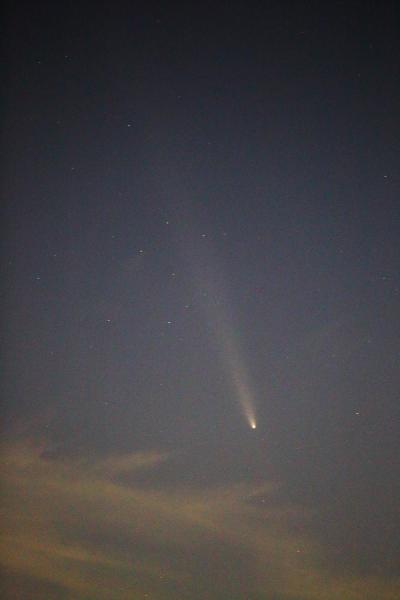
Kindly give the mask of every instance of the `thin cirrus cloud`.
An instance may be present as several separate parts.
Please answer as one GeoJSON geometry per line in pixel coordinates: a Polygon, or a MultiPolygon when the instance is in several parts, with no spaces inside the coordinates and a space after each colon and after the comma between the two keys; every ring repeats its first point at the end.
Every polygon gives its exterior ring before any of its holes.
{"type": "Polygon", "coordinates": [[[6,589],[4,597],[11,597],[18,584],[22,595],[29,581],[30,598],[71,597],[77,599],[147,599],[158,600],[216,598],[220,599],[263,598],[325,600],[396,600],[400,582],[372,578],[341,576],[326,571],[322,566],[323,549],[304,537],[294,533],[293,523],[304,524],[304,511],[274,502],[275,486],[268,483],[256,486],[243,483],[204,489],[160,487],[143,482],[143,470],[153,471],[172,459],[169,455],[157,452],[135,454],[96,460],[48,459],[26,443],[2,449],[2,540],[0,556],[6,589]],[[135,474],[141,470],[141,483],[135,482],[135,474]]]}

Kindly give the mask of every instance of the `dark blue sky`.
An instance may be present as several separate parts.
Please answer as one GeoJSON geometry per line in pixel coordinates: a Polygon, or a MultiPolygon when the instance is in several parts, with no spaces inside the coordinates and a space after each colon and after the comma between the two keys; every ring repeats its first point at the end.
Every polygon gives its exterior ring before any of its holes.
{"type": "Polygon", "coordinates": [[[103,598],[301,600],[394,598],[399,589],[395,578],[399,488],[399,131],[399,47],[395,3],[255,3],[251,5],[151,3],[144,9],[132,3],[15,3],[5,11],[3,131],[3,366],[2,391],[4,482],[12,500],[4,502],[5,522],[14,524],[1,551],[5,598],[103,598]],[[249,411],[256,417],[257,430],[249,429],[249,411]]]}

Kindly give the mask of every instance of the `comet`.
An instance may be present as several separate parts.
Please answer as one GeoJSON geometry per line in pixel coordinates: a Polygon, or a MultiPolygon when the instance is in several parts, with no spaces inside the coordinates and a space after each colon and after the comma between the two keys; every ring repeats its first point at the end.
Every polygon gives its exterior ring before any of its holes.
{"type": "Polygon", "coordinates": [[[196,210],[188,204],[181,204],[176,207],[177,220],[181,225],[177,230],[177,244],[181,249],[194,286],[202,300],[201,304],[219,353],[222,367],[225,373],[226,380],[230,385],[232,394],[248,426],[253,430],[257,428],[255,395],[250,382],[250,374],[246,364],[236,320],[230,308],[222,270],[218,268],[215,253],[212,248],[206,234],[196,232],[196,228],[191,225],[192,217],[196,210]]]}
{"type": "Polygon", "coordinates": [[[207,292],[208,302],[205,302],[205,309],[214,334],[221,359],[221,363],[225,372],[227,380],[230,384],[232,392],[247,423],[252,430],[256,429],[255,397],[250,381],[249,372],[246,366],[241,348],[240,339],[232,317],[229,313],[223,287],[220,282],[223,278],[211,274],[209,270],[208,277],[203,277],[203,285],[207,292]]]}
{"type": "Polygon", "coordinates": [[[256,420],[254,395],[250,384],[248,371],[246,367],[240,351],[239,341],[235,333],[235,330],[232,324],[226,317],[226,315],[220,314],[217,320],[215,329],[221,351],[222,362],[224,366],[227,378],[230,381],[232,389],[242,413],[251,429],[256,429],[256,420]]]}

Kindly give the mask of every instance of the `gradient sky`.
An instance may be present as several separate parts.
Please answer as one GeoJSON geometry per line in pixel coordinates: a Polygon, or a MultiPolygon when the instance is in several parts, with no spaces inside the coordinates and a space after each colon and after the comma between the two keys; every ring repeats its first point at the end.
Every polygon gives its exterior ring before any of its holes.
{"type": "Polygon", "coordinates": [[[2,181],[3,198],[2,311],[1,585],[3,599],[64,600],[396,600],[400,595],[398,555],[400,357],[399,28],[395,2],[201,3],[148,3],[144,9],[133,2],[100,3],[14,2],[5,10],[2,181]]]}

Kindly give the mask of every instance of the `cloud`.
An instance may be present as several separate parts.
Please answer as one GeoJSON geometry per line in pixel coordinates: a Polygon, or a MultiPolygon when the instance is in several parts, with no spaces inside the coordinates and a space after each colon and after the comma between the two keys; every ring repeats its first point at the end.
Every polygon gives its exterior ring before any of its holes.
{"type": "Polygon", "coordinates": [[[4,447],[1,456],[1,473],[3,486],[0,559],[4,572],[9,575],[5,598],[13,598],[13,582],[27,578],[34,582],[37,598],[47,598],[49,583],[55,588],[54,597],[81,599],[189,600],[198,599],[260,600],[272,597],[283,600],[395,600],[399,592],[399,582],[384,581],[377,578],[340,577],[329,572],[323,565],[323,550],[295,531],[294,524],[304,522],[304,513],[295,507],[278,505],[276,501],[276,486],[265,484],[254,486],[244,483],[208,489],[153,487],[134,481],[138,470],[160,468],[169,456],[159,452],[141,453],[96,460],[48,459],[28,445],[4,447]]]}

